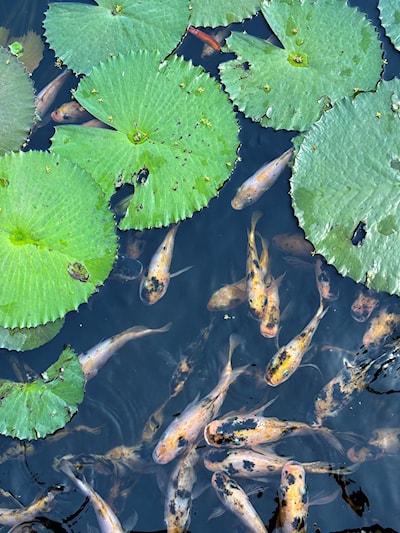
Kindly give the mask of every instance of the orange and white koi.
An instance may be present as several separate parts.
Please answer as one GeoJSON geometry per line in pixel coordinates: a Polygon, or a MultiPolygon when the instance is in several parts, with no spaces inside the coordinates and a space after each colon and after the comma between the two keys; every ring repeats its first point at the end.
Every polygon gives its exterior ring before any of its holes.
{"type": "Polygon", "coordinates": [[[300,365],[304,355],[308,351],[311,341],[320,322],[327,312],[329,308],[324,308],[323,300],[321,299],[319,307],[315,315],[302,331],[291,340],[288,344],[281,347],[272,358],[267,367],[265,375],[265,379],[270,386],[276,386],[284,382],[291,377],[300,365]]]}
{"type": "Polygon", "coordinates": [[[58,93],[68,77],[72,74],[72,71],[68,69],[65,69],[54,79],[45,86],[37,95],[35,99],[35,103],[36,113],[42,119],[56,98],[58,93]]]}
{"type": "Polygon", "coordinates": [[[267,299],[267,289],[265,281],[265,277],[268,270],[268,251],[266,247],[266,241],[263,240],[263,254],[260,260],[258,253],[255,236],[255,228],[258,221],[262,215],[260,212],[254,212],[251,219],[251,228],[248,232],[248,247],[246,269],[246,282],[248,301],[251,311],[256,318],[261,319],[264,315],[267,299]]]}
{"type": "Polygon", "coordinates": [[[83,122],[93,118],[91,114],[76,101],[72,100],[63,104],[51,113],[51,117],[53,121],[62,124],[83,122]]]}
{"type": "Polygon", "coordinates": [[[76,477],[73,473],[71,467],[68,462],[64,460],[60,466],[61,469],[77,487],[80,492],[89,499],[94,509],[99,526],[102,533],[124,533],[124,531],[119,520],[108,504],[105,502],[86,480],[82,480],[76,477]]]}
{"type": "Polygon", "coordinates": [[[247,282],[245,277],[234,283],[225,285],[213,293],[208,302],[207,307],[208,311],[224,311],[231,310],[247,300],[247,282]]]}
{"type": "Polygon", "coordinates": [[[306,533],[306,525],[308,514],[308,492],[305,480],[305,472],[303,466],[299,463],[295,461],[290,461],[282,468],[281,481],[279,491],[279,522],[283,533],[306,533]]]}
{"type": "Polygon", "coordinates": [[[379,313],[370,320],[367,330],[364,334],[362,342],[364,347],[368,349],[374,349],[379,347],[385,340],[388,336],[395,333],[400,324],[400,314],[389,312],[387,308],[382,308],[379,313]]]}
{"type": "MultiPolygon", "coordinates": [[[[218,43],[223,46],[225,39],[230,32],[228,28],[224,27],[219,29],[211,31],[209,35],[218,43]]],[[[201,55],[202,58],[207,57],[221,50],[216,49],[215,45],[212,46],[205,41],[201,55]]]]}
{"type": "Polygon", "coordinates": [[[276,181],[292,158],[294,151],[292,147],[277,158],[272,161],[265,164],[251,176],[240,186],[231,202],[231,206],[236,210],[240,210],[256,202],[276,181]]]}
{"type": "Polygon", "coordinates": [[[246,493],[235,480],[231,478],[224,472],[214,472],[212,476],[211,483],[221,501],[231,512],[235,514],[248,531],[255,533],[268,533],[266,528],[246,493]]]}
{"type": "Polygon", "coordinates": [[[260,331],[261,335],[267,338],[273,338],[278,335],[280,322],[280,308],[279,287],[285,275],[285,273],[273,280],[267,288],[267,303],[265,309],[264,315],[261,320],[260,325],[260,331]]]}
{"type": "Polygon", "coordinates": [[[38,498],[28,506],[23,508],[17,509],[0,508],[0,524],[10,526],[14,526],[21,523],[31,521],[39,514],[48,511],[51,503],[54,500],[55,496],[61,489],[57,487],[51,487],[44,496],[38,498]]]}
{"type": "Polygon", "coordinates": [[[78,356],[84,373],[85,379],[87,381],[95,376],[99,370],[108,360],[114,353],[130,340],[137,339],[148,335],[166,332],[170,329],[171,323],[157,329],[151,329],[144,326],[134,326],[101,342],[85,353],[78,356]]]}
{"type": "Polygon", "coordinates": [[[377,459],[385,455],[393,455],[398,453],[400,448],[400,428],[378,428],[374,430],[372,436],[368,441],[368,446],[361,447],[357,446],[352,447],[347,451],[347,455],[350,460],[354,462],[364,462],[364,461],[377,459]]]}
{"type": "Polygon", "coordinates": [[[175,467],[168,482],[164,514],[164,519],[167,526],[168,533],[182,533],[188,530],[191,518],[192,498],[192,490],[197,478],[195,470],[196,463],[198,463],[199,455],[196,449],[196,444],[193,444],[188,451],[175,467]]]}
{"type": "Polygon", "coordinates": [[[168,463],[181,454],[196,440],[204,428],[218,413],[223,403],[230,385],[243,373],[247,366],[238,368],[233,370],[231,364],[232,355],[235,349],[242,340],[236,335],[231,335],[229,341],[229,350],[228,361],[221,375],[219,382],[210,393],[200,400],[196,399],[186,407],[184,411],[172,421],[165,431],[158,443],[153,452],[153,458],[156,463],[160,464],[164,464],[168,463]]]}
{"type": "Polygon", "coordinates": [[[297,233],[295,234],[281,234],[277,235],[272,239],[275,246],[285,253],[293,254],[293,255],[305,257],[311,257],[315,252],[314,247],[311,242],[306,239],[303,234],[297,233]]]}
{"type": "Polygon", "coordinates": [[[370,290],[361,289],[351,307],[351,315],[356,321],[360,322],[364,322],[369,319],[372,313],[379,304],[379,300],[374,291],[370,290]]]}
{"type": "Polygon", "coordinates": [[[316,261],[315,268],[316,283],[320,295],[323,300],[332,301],[337,300],[339,293],[339,289],[334,290],[332,289],[333,285],[333,282],[328,270],[329,265],[322,261],[322,260],[319,256],[316,261]]]}
{"type": "Polygon", "coordinates": [[[139,291],[139,295],[142,302],[148,305],[153,305],[165,295],[171,278],[187,270],[192,267],[187,267],[173,274],[170,274],[170,267],[173,253],[175,238],[179,224],[175,224],[169,231],[150,261],[147,274],[141,281],[139,291]]]}

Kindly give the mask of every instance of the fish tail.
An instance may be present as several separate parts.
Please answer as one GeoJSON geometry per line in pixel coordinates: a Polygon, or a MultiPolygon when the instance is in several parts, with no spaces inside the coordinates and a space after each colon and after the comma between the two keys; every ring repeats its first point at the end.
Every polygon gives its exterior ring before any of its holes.
{"type": "Polygon", "coordinates": [[[254,233],[255,229],[256,226],[259,220],[262,216],[262,212],[260,211],[255,211],[252,213],[251,222],[251,232],[254,233]]]}
{"type": "Polygon", "coordinates": [[[227,365],[226,366],[226,370],[230,371],[231,373],[232,369],[232,357],[233,353],[237,347],[239,345],[245,343],[243,339],[240,335],[236,334],[231,334],[229,338],[229,348],[227,365]]]}
{"type": "Polygon", "coordinates": [[[316,431],[321,434],[321,436],[325,438],[329,444],[333,446],[336,450],[343,454],[344,453],[344,449],[341,443],[331,429],[325,427],[319,426],[312,426],[313,431],[316,431]]]}

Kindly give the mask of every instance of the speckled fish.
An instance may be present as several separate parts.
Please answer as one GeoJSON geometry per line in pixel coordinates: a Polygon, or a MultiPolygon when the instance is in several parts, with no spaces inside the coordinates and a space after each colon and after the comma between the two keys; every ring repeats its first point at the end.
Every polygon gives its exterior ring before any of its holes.
{"type": "Polygon", "coordinates": [[[173,274],[170,274],[170,267],[173,253],[175,238],[179,224],[175,224],[168,232],[166,236],[153,256],[150,262],[146,276],[141,280],[139,291],[139,295],[142,302],[148,305],[153,305],[165,295],[171,278],[187,270],[192,267],[187,267],[173,274]]]}
{"type": "Polygon", "coordinates": [[[274,245],[278,248],[285,253],[292,254],[297,256],[306,257],[311,257],[315,252],[314,248],[311,242],[306,239],[303,234],[298,233],[294,234],[280,234],[275,236],[272,240],[274,245]]]}
{"type": "Polygon", "coordinates": [[[395,333],[400,324],[400,314],[389,312],[387,308],[382,308],[379,313],[370,320],[367,330],[364,334],[362,342],[364,347],[368,349],[374,349],[379,347],[385,340],[388,336],[395,333]]]}
{"type": "Polygon", "coordinates": [[[126,330],[103,341],[95,346],[84,354],[79,354],[79,360],[82,366],[86,382],[97,374],[99,370],[108,360],[114,353],[130,340],[137,339],[148,335],[165,332],[169,330],[172,324],[170,323],[158,329],[151,329],[144,326],[135,326],[126,330]]]}
{"type": "Polygon", "coordinates": [[[272,358],[268,365],[266,370],[265,379],[270,386],[276,386],[284,382],[292,376],[301,363],[303,357],[309,348],[313,336],[321,320],[325,315],[329,308],[324,308],[323,300],[321,299],[319,307],[315,315],[303,330],[291,340],[288,344],[281,347],[272,358]]]}
{"type": "Polygon", "coordinates": [[[370,290],[361,289],[351,307],[351,315],[356,321],[360,322],[364,322],[369,319],[372,313],[379,304],[379,300],[374,291],[370,290]]]}
{"type": "Polygon", "coordinates": [[[72,100],[63,104],[51,113],[51,117],[53,121],[62,124],[73,123],[77,123],[86,121],[91,118],[93,118],[91,114],[76,101],[72,100]]]}
{"type": "Polygon", "coordinates": [[[214,472],[212,476],[211,483],[218,497],[228,510],[235,514],[248,531],[255,533],[267,533],[267,530],[257,512],[245,492],[235,480],[231,478],[224,472],[214,472]]]}
{"type": "Polygon", "coordinates": [[[36,499],[33,503],[26,507],[17,509],[0,508],[0,524],[10,526],[14,526],[21,523],[31,521],[38,515],[48,511],[51,503],[54,499],[55,495],[62,489],[55,487],[49,489],[45,495],[36,499]]]}
{"type": "Polygon", "coordinates": [[[231,206],[236,210],[240,210],[256,202],[267,190],[271,188],[292,158],[294,151],[292,147],[277,158],[272,161],[265,164],[251,176],[240,186],[231,202],[231,206]]]}
{"type": "Polygon", "coordinates": [[[347,455],[350,460],[354,462],[363,462],[369,460],[377,459],[385,455],[393,455],[398,454],[400,447],[400,427],[394,428],[376,428],[373,432],[371,437],[368,441],[368,446],[363,447],[355,446],[351,448],[347,451],[347,455]]]}
{"type": "Polygon", "coordinates": [[[255,317],[261,320],[264,314],[267,301],[267,287],[265,281],[265,277],[268,270],[268,253],[263,243],[263,255],[260,261],[257,249],[255,235],[255,228],[258,221],[262,215],[260,212],[254,212],[251,219],[251,228],[248,232],[248,245],[246,269],[246,282],[248,302],[252,313],[255,317]]]}
{"type": "Polygon", "coordinates": [[[68,69],[65,69],[54,79],[41,90],[37,95],[35,99],[35,106],[37,115],[42,118],[46,113],[50,107],[53,103],[62,86],[70,75],[72,75],[72,71],[68,69]]]}
{"type": "Polygon", "coordinates": [[[265,309],[264,315],[261,320],[260,325],[260,331],[261,335],[267,338],[274,338],[278,335],[280,323],[280,308],[279,287],[285,275],[283,274],[277,278],[273,280],[267,288],[267,303],[265,309]]]}
{"type": "Polygon", "coordinates": [[[338,299],[339,293],[339,288],[333,289],[333,282],[331,277],[329,273],[328,266],[319,256],[316,261],[315,268],[316,283],[319,292],[322,299],[328,301],[333,301],[338,299]]]}
{"type": "Polygon", "coordinates": [[[290,461],[282,468],[281,481],[279,491],[279,522],[283,533],[306,533],[307,527],[306,523],[308,515],[308,493],[305,478],[305,472],[303,466],[299,463],[295,461],[290,461]]]}
{"type": "Polygon", "coordinates": [[[229,341],[229,350],[228,361],[215,388],[206,396],[200,400],[196,399],[186,407],[184,411],[172,421],[165,431],[153,452],[153,458],[156,463],[163,464],[168,463],[181,454],[196,440],[204,428],[218,413],[223,403],[229,387],[243,372],[248,366],[242,367],[232,370],[231,361],[233,352],[241,340],[237,335],[231,335],[229,341]]]}
{"type": "Polygon", "coordinates": [[[101,533],[125,533],[117,517],[110,507],[98,494],[87,481],[79,479],[74,475],[70,466],[67,461],[63,461],[60,466],[61,469],[77,487],[80,492],[89,499],[94,509],[101,533]]]}
{"type": "Polygon", "coordinates": [[[225,285],[214,292],[208,301],[207,308],[210,311],[227,311],[235,308],[247,300],[247,282],[245,277],[234,283],[225,285]]]}
{"type": "Polygon", "coordinates": [[[190,524],[192,503],[192,490],[197,477],[195,470],[196,463],[198,462],[199,456],[194,443],[181,460],[179,460],[172,473],[168,482],[164,514],[164,519],[167,526],[168,533],[181,533],[186,532],[190,524]]]}

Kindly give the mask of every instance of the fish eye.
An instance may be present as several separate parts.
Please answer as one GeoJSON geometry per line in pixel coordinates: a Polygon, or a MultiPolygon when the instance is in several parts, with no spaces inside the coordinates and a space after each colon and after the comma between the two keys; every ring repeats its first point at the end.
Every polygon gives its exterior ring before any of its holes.
{"type": "Polygon", "coordinates": [[[70,115],[67,113],[66,113],[62,115],[62,119],[64,120],[68,120],[70,119],[70,115]]]}

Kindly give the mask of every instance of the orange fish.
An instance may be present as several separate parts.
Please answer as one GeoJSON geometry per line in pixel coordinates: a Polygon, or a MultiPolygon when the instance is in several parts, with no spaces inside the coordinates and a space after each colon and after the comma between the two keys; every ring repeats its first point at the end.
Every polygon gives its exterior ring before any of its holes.
{"type": "Polygon", "coordinates": [[[61,106],[51,113],[51,117],[53,120],[55,122],[63,124],[70,123],[77,123],[86,121],[93,117],[90,113],[79,104],[79,102],[72,100],[61,105],[61,106]]]}
{"type": "Polygon", "coordinates": [[[382,308],[379,313],[370,320],[367,330],[364,334],[362,342],[365,348],[370,349],[378,348],[385,340],[390,335],[395,333],[400,324],[400,314],[389,312],[387,308],[382,308]]]}
{"type": "Polygon", "coordinates": [[[290,461],[284,465],[282,470],[280,487],[279,488],[279,522],[282,529],[282,533],[306,533],[307,525],[306,525],[308,514],[308,493],[305,478],[305,471],[302,465],[295,461],[290,461]]]}
{"type": "Polygon", "coordinates": [[[280,309],[279,286],[285,275],[285,273],[278,278],[272,281],[271,283],[267,288],[267,302],[264,314],[260,323],[260,331],[263,336],[267,338],[273,338],[278,335],[280,322],[280,309]]]}
{"type": "Polygon", "coordinates": [[[233,309],[242,303],[247,300],[247,290],[246,292],[247,282],[245,277],[234,283],[225,285],[213,293],[208,302],[207,307],[208,311],[225,311],[233,309]]]}
{"type": "Polygon", "coordinates": [[[275,246],[285,253],[293,254],[293,255],[305,257],[311,257],[315,251],[313,246],[311,242],[306,239],[302,234],[297,233],[295,234],[281,234],[277,235],[272,239],[275,246]]]}

